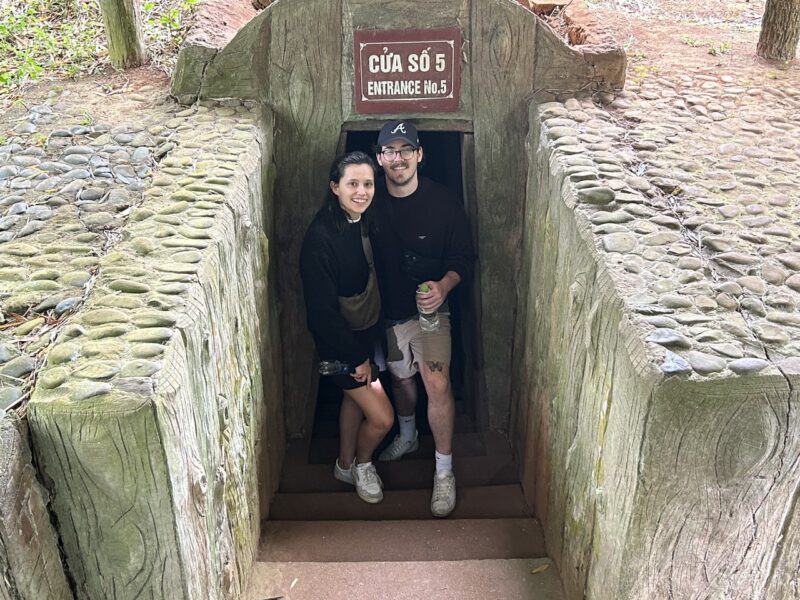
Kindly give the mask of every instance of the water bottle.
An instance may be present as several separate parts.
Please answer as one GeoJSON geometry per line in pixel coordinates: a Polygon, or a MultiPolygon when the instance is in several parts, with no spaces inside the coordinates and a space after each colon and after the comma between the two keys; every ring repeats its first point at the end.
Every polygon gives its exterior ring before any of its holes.
{"type": "Polygon", "coordinates": [[[322,375],[342,375],[349,374],[351,370],[350,366],[347,362],[335,360],[324,360],[319,362],[319,373],[322,375]]]}
{"type": "MultiPolygon", "coordinates": [[[[419,321],[420,327],[423,332],[433,332],[438,330],[440,322],[439,319],[438,311],[434,309],[433,311],[429,312],[422,308],[417,301],[417,307],[419,314],[419,321]]],[[[427,283],[421,283],[417,289],[417,294],[429,293],[430,289],[427,283]]]]}

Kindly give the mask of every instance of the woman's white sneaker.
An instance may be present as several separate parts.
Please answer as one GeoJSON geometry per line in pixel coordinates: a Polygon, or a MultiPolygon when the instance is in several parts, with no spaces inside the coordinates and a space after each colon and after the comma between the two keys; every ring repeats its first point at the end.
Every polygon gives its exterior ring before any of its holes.
{"type": "Polygon", "coordinates": [[[352,472],[352,466],[346,469],[341,467],[338,462],[338,457],[335,462],[334,473],[334,477],[338,480],[351,485],[354,485],[354,482],[352,472]]]}
{"type": "Polygon", "coordinates": [[[354,483],[358,496],[364,501],[372,504],[381,502],[383,499],[382,482],[376,471],[375,467],[371,462],[360,464],[354,463],[351,469],[354,483]]]}

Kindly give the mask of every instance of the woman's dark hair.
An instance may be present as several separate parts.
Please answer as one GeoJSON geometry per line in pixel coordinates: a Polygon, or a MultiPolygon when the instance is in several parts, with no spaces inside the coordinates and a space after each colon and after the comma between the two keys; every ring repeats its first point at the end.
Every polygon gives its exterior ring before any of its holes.
{"type": "MultiPolygon", "coordinates": [[[[338,156],[331,165],[329,173],[329,182],[325,203],[322,210],[332,221],[337,231],[342,232],[346,228],[348,221],[348,215],[340,206],[339,199],[333,192],[329,183],[337,183],[344,177],[346,167],[352,165],[367,165],[372,169],[374,178],[377,177],[377,168],[373,159],[367,154],[361,151],[354,151],[344,155],[338,156]]],[[[364,225],[370,228],[370,222],[368,214],[365,213],[361,218],[365,220],[364,225]]]]}

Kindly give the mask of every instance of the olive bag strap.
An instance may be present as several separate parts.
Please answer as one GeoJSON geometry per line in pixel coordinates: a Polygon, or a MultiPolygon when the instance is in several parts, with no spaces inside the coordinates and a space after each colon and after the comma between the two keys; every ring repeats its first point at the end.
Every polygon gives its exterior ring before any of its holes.
{"type": "Polygon", "coordinates": [[[365,330],[377,323],[380,313],[381,305],[375,270],[373,253],[367,230],[362,220],[361,231],[361,236],[363,251],[369,267],[369,277],[364,291],[359,294],[348,297],[339,296],[340,311],[352,329],[356,331],[365,330]]]}

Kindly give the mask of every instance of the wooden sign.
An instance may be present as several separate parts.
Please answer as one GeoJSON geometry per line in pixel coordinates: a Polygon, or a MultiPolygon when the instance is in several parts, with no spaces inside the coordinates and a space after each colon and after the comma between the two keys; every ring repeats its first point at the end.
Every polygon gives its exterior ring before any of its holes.
{"type": "Polygon", "coordinates": [[[460,61],[461,33],[458,27],[447,28],[396,30],[354,30],[355,96],[355,112],[370,114],[388,114],[418,112],[454,112],[458,110],[460,97],[460,61]]]}

